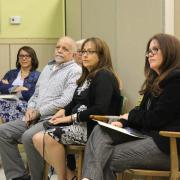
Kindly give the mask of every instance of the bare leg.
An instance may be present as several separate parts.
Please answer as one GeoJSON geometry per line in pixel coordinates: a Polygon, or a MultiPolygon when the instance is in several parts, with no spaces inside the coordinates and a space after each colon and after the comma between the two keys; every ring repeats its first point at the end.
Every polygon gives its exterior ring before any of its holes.
{"type": "Polygon", "coordinates": [[[63,145],[59,143],[47,134],[45,134],[41,132],[39,132],[33,136],[33,142],[35,147],[43,157],[43,139],[44,137],[45,146],[44,153],[44,157],[47,162],[54,167],[56,172],[58,176],[58,180],[65,180],[66,178],[66,165],[65,150],[63,145]]]}

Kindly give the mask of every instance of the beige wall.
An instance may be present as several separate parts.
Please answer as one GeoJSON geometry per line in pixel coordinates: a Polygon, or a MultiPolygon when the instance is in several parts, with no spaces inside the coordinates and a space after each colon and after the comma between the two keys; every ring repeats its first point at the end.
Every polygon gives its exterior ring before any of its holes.
{"type": "Polygon", "coordinates": [[[123,93],[127,96],[128,100],[128,109],[131,109],[135,105],[139,95],[138,92],[144,80],[144,63],[145,47],[148,40],[152,35],[156,33],[163,32],[163,27],[164,21],[163,16],[164,0],[138,0],[134,1],[130,0],[118,0],[118,6],[117,4],[118,9],[117,34],[117,60],[116,69],[118,72],[124,83],[123,93]]]}
{"type": "Polygon", "coordinates": [[[16,1],[10,0],[0,0],[0,38],[58,38],[58,37],[63,35],[64,33],[64,0],[20,0],[16,1]],[[21,18],[21,24],[18,25],[10,24],[10,17],[13,16],[20,16],[21,18]]]}
{"type": "Polygon", "coordinates": [[[8,0],[0,0],[0,78],[10,69],[15,67],[16,56],[17,52],[20,47],[25,45],[32,46],[35,50],[37,54],[40,63],[39,70],[43,70],[42,69],[46,63],[47,64],[48,60],[53,58],[54,49],[57,39],[58,38],[64,35],[64,0],[52,0],[48,1],[40,0],[20,0],[16,1],[8,0]],[[15,25],[10,24],[10,16],[21,16],[21,24],[15,25]]]}
{"type": "Polygon", "coordinates": [[[178,0],[174,0],[174,32],[176,36],[180,39],[180,18],[179,20],[180,14],[180,1],[178,0]]]}
{"type": "Polygon", "coordinates": [[[136,1],[128,0],[90,0],[78,0],[78,2],[74,7],[71,3],[73,3],[73,0],[66,0],[68,4],[72,5],[67,5],[67,23],[67,34],[74,36],[78,39],[85,38],[93,36],[97,36],[103,38],[107,42],[110,47],[114,67],[123,81],[124,83],[123,90],[123,94],[127,96],[128,100],[128,109],[131,109],[136,104],[138,97],[138,92],[142,83],[144,79],[143,71],[144,63],[144,54],[146,43],[151,36],[156,33],[163,32],[164,20],[164,0],[134,0],[136,1]],[[75,20],[76,24],[72,21],[71,16],[75,20]],[[73,14],[74,11],[78,11],[77,14],[73,14]]]}
{"type": "Polygon", "coordinates": [[[9,51],[9,45],[5,44],[0,44],[0,80],[4,74],[4,72],[5,74],[10,67],[10,65],[9,56],[10,56],[9,51]]]}

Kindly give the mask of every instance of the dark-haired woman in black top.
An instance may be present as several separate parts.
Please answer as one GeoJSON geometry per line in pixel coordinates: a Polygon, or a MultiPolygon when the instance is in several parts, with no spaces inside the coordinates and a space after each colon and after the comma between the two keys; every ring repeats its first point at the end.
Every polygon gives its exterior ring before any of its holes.
{"type": "Polygon", "coordinates": [[[43,135],[45,142],[45,160],[54,167],[57,174],[59,180],[65,180],[66,176],[65,164],[65,156],[64,145],[71,144],[86,144],[88,138],[93,128],[96,124],[93,120],[89,119],[89,115],[94,114],[100,114],[104,115],[108,114],[115,115],[119,114],[120,108],[120,88],[119,81],[115,74],[113,70],[110,53],[108,47],[104,41],[98,38],[90,38],[86,39],[82,45],[81,51],[82,59],[82,66],[83,72],[80,78],[77,82],[78,86],[74,94],[73,99],[69,105],[59,111],[50,121],[50,122],[59,126],[46,132],[45,137],[43,132],[37,134],[33,137],[33,141],[35,146],[42,156],[43,154],[43,135]],[[63,123],[70,124],[66,126],[63,126],[63,123]]]}
{"type": "MultiPolygon", "coordinates": [[[[95,127],[88,140],[86,147],[83,171],[83,180],[115,180],[116,178],[114,172],[122,172],[127,169],[135,168],[142,169],[155,169],[162,170],[169,169],[170,165],[169,150],[169,139],[159,135],[159,131],[163,130],[180,131],[180,54],[180,41],[173,36],[165,34],[157,34],[152,37],[147,44],[145,62],[145,81],[139,93],[144,96],[140,106],[134,108],[127,114],[121,115],[120,118],[124,118],[116,122],[112,122],[112,125],[120,127],[130,127],[140,131],[146,134],[148,138],[139,139],[122,136],[122,134],[113,131],[107,131],[107,129],[97,126],[95,127]]],[[[178,139],[178,149],[180,153],[180,143],[178,139]]]]}

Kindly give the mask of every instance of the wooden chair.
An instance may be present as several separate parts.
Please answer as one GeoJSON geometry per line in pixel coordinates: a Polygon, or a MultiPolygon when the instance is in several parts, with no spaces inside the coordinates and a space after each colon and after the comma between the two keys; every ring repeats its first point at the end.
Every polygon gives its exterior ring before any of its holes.
{"type": "Polygon", "coordinates": [[[180,132],[161,131],[160,131],[160,133],[159,134],[163,136],[171,138],[170,139],[170,170],[168,171],[151,170],[139,169],[130,169],[125,171],[125,173],[128,173],[139,176],[143,176],[147,177],[147,180],[152,180],[154,176],[155,177],[169,177],[169,180],[176,180],[180,179],[179,163],[178,156],[177,147],[176,138],[180,138],[180,132]]]}
{"type": "Polygon", "coordinates": [[[77,170],[77,174],[78,180],[82,179],[81,178],[82,170],[83,161],[85,146],[83,145],[68,145],[67,147],[66,145],[66,150],[67,154],[74,154],[78,155],[76,157],[77,170]]]}

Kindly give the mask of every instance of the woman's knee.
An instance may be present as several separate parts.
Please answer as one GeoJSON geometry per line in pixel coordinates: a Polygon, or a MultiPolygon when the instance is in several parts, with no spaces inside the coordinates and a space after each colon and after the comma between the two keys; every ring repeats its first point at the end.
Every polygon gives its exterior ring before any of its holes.
{"type": "Polygon", "coordinates": [[[37,133],[33,136],[32,141],[33,139],[33,143],[35,147],[40,146],[38,145],[43,144],[43,142],[47,145],[45,146],[52,147],[58,142],[55,140],[50,136],[46,133],[40,132],[38,133],[37,133]]]}
{"type": "Polygon", "coordinates": [[[36,147],[43,142],[43,138],[44,134],[41,132],[37,133],[32,137],[32,139],[33,143],[35,147],[36,147]]]}

